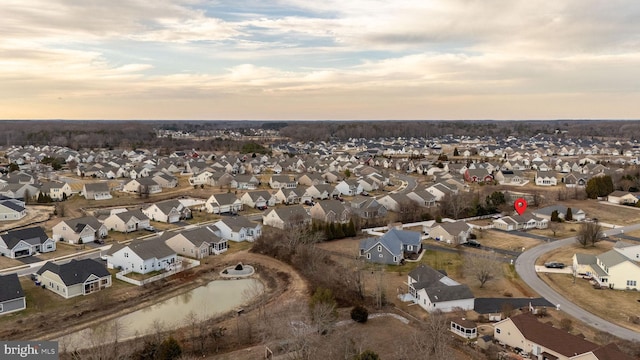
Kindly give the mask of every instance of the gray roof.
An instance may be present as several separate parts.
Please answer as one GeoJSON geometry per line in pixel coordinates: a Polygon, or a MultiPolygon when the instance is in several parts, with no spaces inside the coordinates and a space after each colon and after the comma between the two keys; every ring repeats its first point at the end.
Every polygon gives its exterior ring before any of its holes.
{"type": "Polygon", "coordinates": [[[274,195],[271,195],[268,191],[264,190],[259,190],[261,191],[255,191],[247,192],[248,196],[254,201],[261,197],[266,200],[268,200],[274,195]]]}
{"type": "Polygon", "coordinates": [[[319,202],[318,201],[317,206],[321,207],[325,214],[331,211],[339,215],[339,214],[343,213],[346,209],[345,205],[341,202],[337,200],[324,200],[319,202]]]}
{"type": "Polygon", "coordinates": [[[121,244],[114,244],[109,250],[107,254],[110,255],[127,246],[131,251],[139,256],[144,260],[154,258],[158,259],[168,257],[177,253],[164,243],[169,238],[175,236],[175,233],[165,232],[157,236],[147,240],[136,239],[127,245],[121,244]]]}
{"type": "Polygon", "coordinates": [[[223,193],[219,194],[213,194],[212,197],[214,199],[216,204],[223,205],[232,204],[238,200],[237,196],[233,193],[223,193]]]}
{"type": "Polygon", "coordinates": [[[25,210],[25,208],[19,205],[12,201],[2,201],[0,204],[1,205],[6,207],[17,212],[21,212],[25,210]]]}
{"type": "Polygon", "coordinates": [[[224,217],[216,223],[223,223],[234,231],[238,231],[244,228],[255,228],[259,225],[251,221],[247,218],[243,216],[235,216],[231,217],[224,217]]]}
{"type": "Polygon", "coordinates": [[[64,222],[77,233],[81,232],[87,225],[94,229],[94,230],[98,230],[102,225],[95,217],[91,216],[87,216],[83,217],[65,220],[64,222]]]}
{"type": "Polygon", "coordinates": [[[609,268],[624,262],[629,261],[629,259],[615,250],[611,250],[597,256],[599,260],[603,263],[609,268]]]}
{"type": "Polygon", "coordinates": [[[421,241],[420,239],[421,235],[419,232],[392,229],[380,237],[376,238],[369,238],[365,239],[360,242],[360,249],[368,251],[376,245],[380,244],[389,250],[394,255],[400,256],[402,253],[404,245],[420,245],[421,241]]]}
{"type": "Polygon", "coordinates": [[[104,191],[108,192],[109,190],[108,184],[105,182],[96,182],[94,183],[88,183],[84,184],[86,191],[98,192],[102,192],[104,191]]]}
{"type": "Polygon", "coordinates": [[[59,275],[64,284],[68,286],[83,283],[92,275],[102,278],[110,275],[109,271],[106,269],[105,265],[93,259],[85,259],[79,260],[73,259],[69,262],[64,264],[56,264],[50,261],[46,262],[37,272],[37,274],[41,275],[47,270],[59,275]]]}
{"type": "Polygon", "coordinates": [[[411,285],[417,290],[424,289],[429,297],[430,301],[433,303],[463,299],[469,299],[474,297],[469,287],[458,283],[436,270],[423,264],[421,264],[408,274],[415,282],[411,285]]]}
{"type": "Polygon", "coordinates": [[[137,210],[131,210],[115,214],[118,218],[122,219],[124,222],[128,222],[133,216],[139,220],[148,220],[148,217],[139,209],[135,209],[137,210]]]}
{"type": "Polygon", "coordinates": [[[0,303],[11,300],[24,297],[25,296],[18,277],[16,273],[11,273],[13,274],[0,275],[0,303]]]}
{"type": "Polygon", "coordinates": [[[183,235],[190,242],[197,247],[201,247],[204,243],[209,244],[218,243],[222,241],[222,239],[214,233],[214,229],[208,226],[204,227],[200,227],[193,229],[181,231],[179,234],[183,235]]]}
{"type": "Polygon", "coordinates": [[[39,227],[33,227],[22,229],[9,231],[1,235],[0,236],[7,246],[7,248],[11,249],[15,247],[20,241],[25,241],[31,245],[42,244],[49,239],[43,228],[39,227]]]}
{"type": "Polygon", "coordinates": [[[167,201],[163,201],[155,203],[155,205],[165,214],[169,214],[173,208],[177,210],[182,208],[182,204],[177,200],[165,200],[167,201]]]}
{"type": "Polygon", "coordinates": [[[466,222],[462,221],[456,221],[454,222],[448,222],[436,223],[432,226],[434,227],[441,226],[446,232],[450,234],[455,235],[459,234],[460,232],[464,232],[469,231],[470,227],[466,222]]]}
{"type": "Polygon", "coordinates": [[[275,211],[279,218],[286,221],[300,215],[303,219],[307,219],[309,216],[305,209],[300,205],[293,205],[291,206],[281,207],[272,209],[272,211],[275,211]]]}

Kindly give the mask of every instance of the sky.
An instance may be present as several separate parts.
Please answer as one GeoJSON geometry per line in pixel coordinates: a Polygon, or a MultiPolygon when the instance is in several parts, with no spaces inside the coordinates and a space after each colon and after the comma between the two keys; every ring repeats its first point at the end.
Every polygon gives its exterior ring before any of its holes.
{"type": "Polygon", "coordinates": [[[564,0],[560,1],[512,0],[321,0],[227,0],[212,1],[190,0],[3,0],[0,27],[0,119],[123,119],[376,120],[533,119],[640,119],[640,8],[640,2],[633,0],[564,0]]]}

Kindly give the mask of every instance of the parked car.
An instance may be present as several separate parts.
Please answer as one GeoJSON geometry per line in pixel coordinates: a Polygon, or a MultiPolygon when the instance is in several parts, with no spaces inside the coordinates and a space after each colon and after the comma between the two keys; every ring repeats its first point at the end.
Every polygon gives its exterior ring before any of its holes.
{"type": "Polygon", "coordinates": [[[482,247],[481,246],[481,245],[478,241],[471,239],[464,243],[465,246],[473,247],[478,248],[482,247]]]}
{"type": "Polygon", "coordinates": [[[156,232],[157,230],[152,226],[151,225],[143,227],[144,230],[151,232],[156,232]]]}
{"type": "Polygon", "coordinates": [[[105,244],[105,241],[104,240],[100,238],[96,238],[94,241],[94,243],[99,244],[105,244]]]}
{"type": "Polygon", "coordinates": [[[565,264],[560,262],[552,261],[544,264],[546,268],[554,268],[561,269],[565,267],[565,264]]]}

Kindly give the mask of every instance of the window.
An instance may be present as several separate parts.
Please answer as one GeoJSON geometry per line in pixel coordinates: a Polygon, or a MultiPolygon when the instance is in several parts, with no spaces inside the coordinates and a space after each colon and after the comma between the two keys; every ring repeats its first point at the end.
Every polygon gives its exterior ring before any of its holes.
{"type": "Polygon", "coordinates": [[[125,252],[124,255],[125,258],[128,258],[128,252],[125,252]]]}
{"type": "Polygon", "coordinates": [[[0,304],[0,313],[3,312],[3,304],[0,304]]]}
{"type": "Polygon", "coordinates": [[[627,280],[627,286],[631,286],[635,287],[637,282],[635,281],[637,280],[627,280]]]}
{"type": "Polygon", "coordinates": [[[496,333],[499,334],[501,333],[501,330],[498,328],[496,328],[496,333]]]}
{"type": "Polygon", "coordinates": [[[371,253],[367,253],[366,257],[367,259],[371,259],[371,253]]]}
{"type": "Polygon", "coordinates": [[[393,261],[395,262],[399,261],[397,259],[397,256],[394,256],[393,261]]]}
{"type": "Polygon", "coordinates": [[[383,251],[382,250],[382,246],[380,245],[378,245],[377,250],[379,252],[383,251]]]}

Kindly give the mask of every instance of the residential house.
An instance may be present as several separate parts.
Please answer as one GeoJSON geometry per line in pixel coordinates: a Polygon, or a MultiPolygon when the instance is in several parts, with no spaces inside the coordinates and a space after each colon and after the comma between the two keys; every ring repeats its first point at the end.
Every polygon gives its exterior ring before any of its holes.
{"type": "Polygon", "coordinates": [[[262,217],[262,221],[264,225],[284,229],[291,226],[305,225],[310,223],[311,219],[305,208],[300,205],[294,205],[280,208],[274,208],[265,213],[262,217]]]}
{"type": "Polygon", "coordinates": [[[143,208],[142,211],[150,220],[168,223],[174,223],[179,221],[182,219],[191,217],[191,210],[183,205],[179,200],[167,200],[153,204],[146,208],[143,208]]]}
{"type": "Polygon", "coordinates": [[[148,217],[139,208],[134,210],[131,210],[113,213],[106,218],[103,223],[107,228],[109,230],[127,233],[150,227],[150,221],[148,217]]]}
{"type": "Polygon", "coordinates": [[[177,253],[164,242],[173,234],[165,233],[148,240],[136,239],[127,244],[116,243],[107,252],[107,267],[121,269],[125,271],[129,271],[144,274],[154,271],[158,271],[170,269],[178,266],[178,262],[177,253]]]}
{"type": "Polygon", "coordinates": [[[52,228],[52,236],[55,241],[63,241],[72,244],[77,244],[90,243],[97,239],[101,239],[107,236],[109,229],[96,218],[91,216],[82,217],[62,220],[52,228]]]}
{"type": "Polygon", "coordinates": [[[110,192],[109,186],[107,182],[96,182],[94,183],[85,183],[83,187],[82,194],[86,199],[91,200],[105,200],[113,198],[110,192]]]}
{"type": "Polygon", "coordinates": [[[508,318],[494,324],[494,339],[501,344],[504,344],[522,353],[527,354],[536,359],[571,360],[631,360],[631,357],[623,353],[613,343],[602,346],[588,341],[580,336],[573,335],[550,324],[541,322],[530,311],[508,318]]]}
{"type": "Polygon", "coordinates": [[[494,179],[492,175],[486,169],[482,168],[476,169],[467,169],[464,174],[464,178],[466,182],[475,183],[491,183],[494,179]]]}
{"type": "Polygon", "coordinates": [[[341,202],[337,200],[324,200],[316,203],[310,208],[310,215],[312,219],[319,220],[328,223],[347,223],[351,218],[352,213],[349,207],[346,206],[341,202]]]}
{"type": "Polygon", "coordinates": [[[361,183],[356,180],[348,179],[340,181],[337,185],[336,183],[335,189],[342,195],[349,196],[353,196],[361,194],[364,191],[362,183],[361,183]]]}
{"type": "Polygon", "coordinates": [[[26,298],[18,277],[16,273],[13,273],[5,275],[0,275],[0,315],[2,315],[26,309],[26,298]]]}
{"type": "Polygon", "coordinates": [[[311,201],[312,197],[307,191],[308,188],[305,186],[299,186],[294,188],[280,188],[273,196],[277,203],[288,204],[286,205],[295,204],[299,204],[311,201]]]}
{"type": "Polygon", "coordinates": [[[403,206],[405,207],[413,202],[408,196],[403,193],[390,193],[386,195],[377,199],[378,203],[384,206],[388,211],[399,212],[402,210],[403,206]]]}
{"type": "Polygon", "coordinates": [[[430,237],[438,241],[443,241],[447,243],[456,245],[466,243],[470,236],[472,228],[464,221],[456,221],[454,222],[450,222],[434,223],[431,228],[424,232],[429,233],[430,237]]]}
{"type": "Polygon", "coordinates": [[[309,186],[310,187],[316,185],[326,184],[326,182],[324,178],[323,178],[321,174],[313,173],[305,173],[307,174],[303,174],[298,180],[299,185],[309,186]]]}
{"type": "Polygon", "coordinates": [[[272,207],[276,205],[276,200],[274,196],[264,189],[259,191],[252,191],[244,193],[240,198],[240,200],[244,206],[251,208],[265,209],[268,207],[272,207]]]}
{"type": "Polygon", "coordinates": [[[225,217],[213,224],[213,229],[217,235],[226,240],[230,240],[236,242],[248,241],[253,242],[262,234],[262,224],[253,222],[243,216],[236,216],[234,217],[225,217]]]}
{"type": "Polygon", "coordinates": [[[3,186],[0,190],[0,196],[4,196],[9,198],[20,199],[34,199],[37,195],[39,193],[39,189],[35,186],[31,184],[15,183],[8,183],[3,186]]]}
{"type": "Polygon", "coordinates": [[[634,194],[624,191],[614,191],[607,196],[607,201],[611,203],[618,204],[628,205],[632,204],[636,204],[638,201],[638,197],[634,194]]]}
{"type": "Polygon", "coordinates": [[[72,190],[69,184],[65,182],[51,181],[42,184],[40,188],[40,192],[44,195],[48,195],[52,200],[60,201],[65,199],[72,194],[72,190]]]}
{"type": "Polygon", "coordinates": [[[553,172],[545,171],[537,171],[535,177],[535,184],[538,186],[556,186],[557,184],[557,179],[554,173],[553,172]]]}
{"type": "Polygon", "coordinates": [[[38,281],[46,288],[67,299],[77,296],[90,294],[99,291],[112,285],[112,280],[111,275],[105,266],[97,260],[91,259],[84,259],[80,260],[72,259],[71,261],[63,264],[57,264],[48,260],[36,273],[38,281]]]}
{"type": "Polygon", "coordinates": [[[212,254],[220,254],[228,250],[228,245],[227,240],[220,237],[215,233],[213,226],[205,226],[192,229],[184,230],[169,236],[165,241],[166,245],[168,246],[179,255],[185,256],[197,259],[202,259],[212,254]]]}
{"type": "Polygon", "coordinates": [[[280,189],[284,188],[287,189],[296,188],[298,185],[298,181],[288,175],[272,175],[269,181],[269,184],[272,189],[280,189]]]}
{"type": "Polygon", "coordinates": [[[173,188],[177,186],[178,184],[178,179],[174,176],[167,173],[161,172],[156,172],[151,178],[152,180],[162,188],[173,188]]]}
{"type": "Polygon", "coordinates": [[[0,200],[0,221],[11,221],[18,220],[23,218],[27,215],[27,211],[24,205],[24,202],[16,199],[5,198],[2,200],[0,200]]]}
{"type": "Polygon", "coordinates": [[[419,206],[424,208],[428,208],[436,206],[436,196],[431,193],[425,190],[415,190],[408,193],[406,196],[419,206]]]}
{"type": "Polygon", "coordinates": [[[458,189],[454,187],[450,186],[448,186],[445,184],[441,182],[439,182],[427,188],[427,192],[431,193],[435,197],[436,201],[440,201],[447,195],[451,195],[456,194],[458,193],[458,189]]]}
{"type": "Polygon", "coordinates": [[[576,188],[576,187],[580,188],[585,187],[589,177],[587,176],[575,173],[569,173],[562,178],[562,182],[564,183],[567,188],[576,188]]]}
{"type": "Polygon", "coordinates": [[[358,184],[359,184],[363,191],[370,192],[378,190],[379,186],[377,182],[370,178],[363,178],[357,180],[358,184]]]}
{"type": "Polygon", "coordinates": [[[448,277],[443,273],[423,264],[419,264],[414,270],[410,271],[407,278],[408,292],[412,301],[428,312],[440,311],[445,312],[450,312],[457,309],[470,310],[474,309],[475,299],[470,289],[467,285],[461,284],[448,277]]]}
{"type": "Polygon", "coordinates": [[[387,215],[387,209],[382,205],[374,198],[371,197],[355,196],[349,203],[352,209],[352,213],[365,220],[383,218],[387,215]]]}
{"type": "Polygon", "coordinates": [[[123,190],[125,192],[131,193],[146,194],[154,194],[162,192],[162,187],[151,178],[149,177],[142,177],[133,179],[125,184],[124,183],[123,190]]]}
{"type": "Polygon", "coordinates": [[[231,182],[230,186],[233,188],[243,190],[255,190],[260,184],[260,180],[256,176],[252,175],[236,175],[231,182]]]}
{"type": "Polygon", "coordinates": [[[328,199],[335,194],[339,194],[332,185],[326,184],[319,184],[315,185],[312,185],[307,188],[306,192],[314,199],[328,199]]]}
{"type": "Polygon", "coordinates": [[[344,176],[341,174],[337,172],[333,171],[328,171],[324,173],[323,172],[322,176],[325,180],[327,182],[331,184],[334,184],[339,182],[343,180],[344,176]]]}
{"type": "Polygon", "coordinates": [[[235,214],[242,210],[243,204],[241,200],[237,198],[234,193],[220,193],[211,195],[205,203],[205,207],[207,212],[216,214],[229,213],[235,214]]]}
{"type": "Polygon", "coordinates": [[[579,254],[574,254],[572,261],[576,270],[574,275],[585,275],[596,281],[600,286],[618,290],[640,290],[640,266],[638,263],[638,253],[631,257],[627,257],[627,253],[619,251],[615,248],[599,255],[579,254]]]}
{"type": "Polygon", "coordinates": [[[379,237],[374,237],[361,240],[359,248],[359,255],[364,258],[369,262],[392,265],[399,265],[405,260],[405,254],[412,253],[418,253],[422,250],[421,237],[421,233],[412,231],[400,230],[393,228],[379,237]]]}
{"type": "Polygon", "coordinates": [[[200,172],[196,174],[192,174],[189,178],[188,180],[190,185],[194,186],[205,185],[211,185],[211,179],[215,173],[212,171],[205,170],[200,172]]]}
{"type": "Polygon", "coordinates": [[[42,227],[31,227],[22,229],[8,231],[0,234],[0,254],[3,256],[14,259],[34,255],[38,253],[52,252],[56,250],[56,242],[47,235],[42,227]]]}
{"type": "Polygon", "coordinates": [[[522,186],[527,184],[529,181],[525,176],[523,172],[519,170],[500,170],[495,173],[495,178],[499,184],[504,185],[522,186]]]}
{"type": "Polygon", "coordinates": [[[540,218],[529,213],[523,213],[522,215],[518,215],[504,216],[500,218],[492,220],[492,223],[494,228],[505,231],[526,230],[535,228],[538,229],[544,229],[548,228],[549,219],[540,218]]]}

